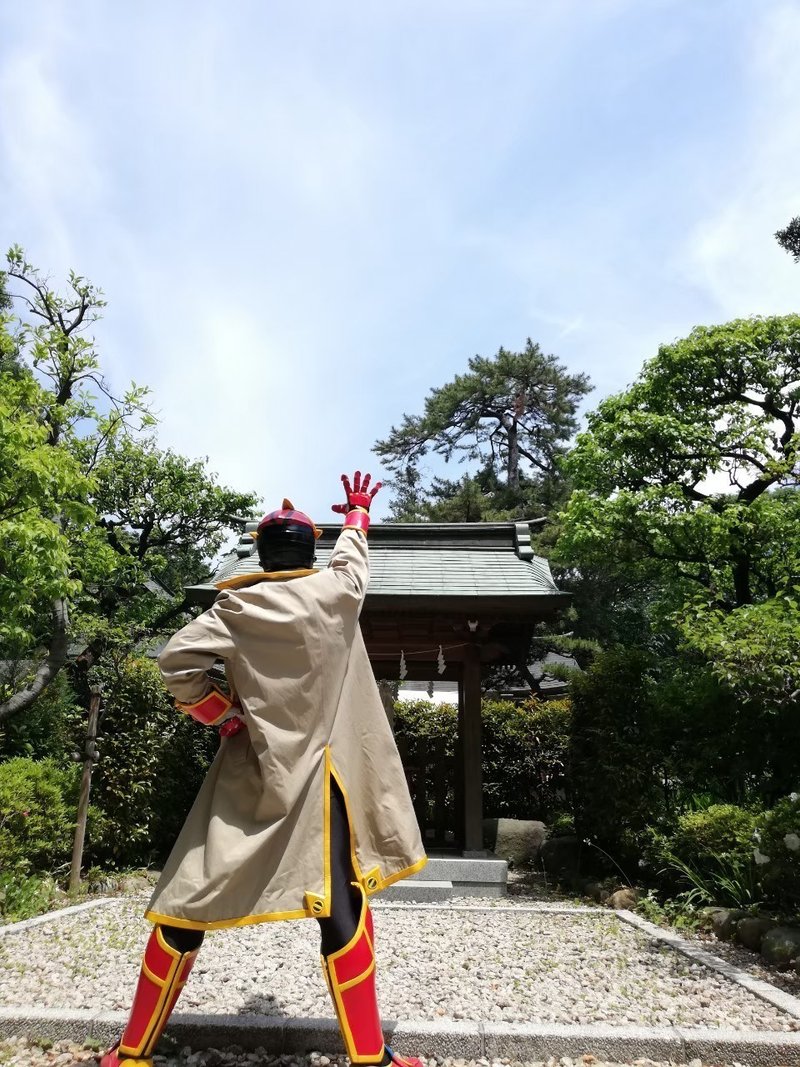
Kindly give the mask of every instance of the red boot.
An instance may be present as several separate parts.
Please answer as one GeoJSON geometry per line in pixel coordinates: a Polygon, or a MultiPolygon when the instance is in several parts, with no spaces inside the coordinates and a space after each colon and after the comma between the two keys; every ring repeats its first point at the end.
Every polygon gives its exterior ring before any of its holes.
{"type": "Polygon", "coordinates": [[[402,1057],[395,1053],[393,1051],[389,1046],[386,1046],[386,1051],[389,1055],[393,1064],[397,1065],[397,1067],[424,1067],[421,1060],[415,1057],[402,1057]]]}
{"type": "Polygon", "coordinates": [[[182,989],[186,982],[199,950],[181,953],[169,945],[164,938],[160,926],[155,925],[146,946],[139,979],[128,1023],[119,1042],[100,1059],[100,1067],[149,1067],[152,1063],[152,1055],[182,989]]]}
{"type": "Polygon", "coordinates": [[[423,1067],[419,1059],[399,1057],[384,1044],[380,1016],[377,1003],[375,983],[374,931],[372,916],[363,887],[359,886],[362,896],[362,907],[358,926],[350,942],[341,949],[322,959],[322,967],[333,1003],[348,1056],[353,1064],[382,1064],[386,1053],[398,1067],[423,1067]]]}

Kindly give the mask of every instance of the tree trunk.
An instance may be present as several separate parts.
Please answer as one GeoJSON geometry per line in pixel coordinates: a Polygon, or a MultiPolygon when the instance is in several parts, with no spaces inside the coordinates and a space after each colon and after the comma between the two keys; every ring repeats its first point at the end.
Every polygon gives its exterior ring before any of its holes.
{"type": "Polygon", "coordinates": [[[736,603],[737,608],[752,602],[750,583],[750,561],[748,556],[738,556],[734,558],[733,575],[736,603]]]}
{"type": "Polygon", "coordinates": [[[69,882],[69,891],[76,891],[79,887],[90,795],[92,770],[97,757],[96,742],[101,696],[100,688],[93,686],[91,690],[87,730],[84,747],[84,761],[72,855],[69,882]]]}
{"type": "Polygon", "coordinates": [[[518,435],[517,422],[513,418],[507,428],[508,434],[508,447],[507,478],[508,488],[516,490],[519,488],[519,456],[518,435]]]}
{"type": "Polygon", "coordinates": [[[54,679],[67,661],[69,618],[68,608],[66,600],[59,598],[54,601],[51,611],[53,628],[48,655],[38,668],[31,683],[19,692],[14,694],[7,700],[0,704],[0,722],[19,711],[25,710],[33,704],[54,679]]]}

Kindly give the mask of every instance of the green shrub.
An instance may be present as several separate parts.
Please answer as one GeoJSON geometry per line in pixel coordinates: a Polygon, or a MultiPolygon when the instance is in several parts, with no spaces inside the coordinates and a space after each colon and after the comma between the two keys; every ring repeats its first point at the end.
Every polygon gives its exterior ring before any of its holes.
{"type": "Polygon", "coordinates": [[[571,813],[565,812],[554,814],[549,823],[550,837],[574,836],[575,832],[575,824],[574,817],[571,813]]]}
{"type": "Polygon", "coordinates": [[[756,813],[733,804],[712,804],[703,810],[685,812],[678,817],[676,828],[671,840],[671,849],[688,864],[702,862],[712,857],[723,859],[749,857],[752,851],[752,837],[757,818],[756,813]]]}
{"type": "Polygon", "coordinates": [[[36,761],[18,756],[0,765],[0,870],[30,872],[53,870],[69,861],[75,824],[75,800],[78,784],[78,767],[61,768],[52,760],[36,761]]]}
{"type": "Polygon", "coordinates": [[[676,906],[690,909],[705,905],[750,908],[763,902],[765,894],[760,881],[760,873],[753,857],[752,837],[758,816],[758,812],[731,804],[712,804],[700,810],[687,811],[679,815],[668,832],[650,827],[642,837],[644,854],[650,869],[658,878],[663,890],[673,895],[676,906]]]}
{"type": "Polygon", "coordinates": [[[112,685],[107,686],[98,740],[100,759],[93,775],[92,800],[99,810],[87,833],[85,863],[129,867],[161,863],[169,853],[219,745],[218,731],[204,727],[175,708],[173,699],[165,689],[156,662],[142,657],[131,657],[122,664],[112,685]]]}
{"type": "Polygon", "coordinates": [[[764,889],[777,904],[796,909],[800,903],[800,794],[793,793],[779,801],[772,809],[760,817],[755,831],[753,843],[761,856],[769,857],[766,862],[759,864],[764,889]]]}
{"type": "Polygon", "coordinates": [[[395,718],[395,733],[398,738],[405,738],[410,742],[420,738],[433,739],[442,737],[445,741],[445,753],[450,758],[454,758],[458,723],[458,708],[450,704],[436,704],[426,699],[416,701],[399,701],[394,704],[395,718]]]}
{"type": "Polygon", "coordinates": [[[23,920],[50,910],[64,895],[51,875],[45,874],[26,874],[20,867],[9,870],[5,869],[0,873],[0,918],[7,923],[23,920]]]}

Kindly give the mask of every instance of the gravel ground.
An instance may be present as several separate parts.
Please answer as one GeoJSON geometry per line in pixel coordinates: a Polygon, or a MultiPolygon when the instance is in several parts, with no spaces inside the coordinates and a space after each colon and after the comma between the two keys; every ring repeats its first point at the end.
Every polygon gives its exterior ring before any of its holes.
{"type": "MultiPolygon", "coordinates": [[[[175,1055],[154,1057],[154,1067],[252,1067],[257,1064],[261,1067],[349,1067],[349,1061],[344,1057],[329,1057],[315,1053],[302,1057],[270,1056],[258,1049],[248,1053],[232,1046],[222,1050],[212,1049],[196,1052],[187,1047],[176,1050],[175,1055]]],[[[0,1064],[18,1067],[64,1067],[71,1064],[94,1064],[94,1051],[64,1042],[46,1050],[22,1040],[0,1043],[0,1064]]],[[[496,1060],[428,1059],[422,1061],[429,1067],[676,1067],[673,1061],[655,1061],[648,1059],[636,1059],[632,1064],[608,1063],[588,1054],[576,1059],[565,1057],[543,1061],[512,1061],[508,1059],[496,1060]]],[[[707,1067],[698,1059],[691,1061],[689,1067],[707,1067]]]]}
{"type": "MultiPolygon", "coordinates": [[[[742,1030],[799,1031],[799,1021],[627,924],[605,908],[597,915],[560,915],[541,910],[480,911],[375,907],[380,1002],[385,1017],[398,1019],[640,1024],[644,1025],[727,1026],[742,1030]]],[[[0,1004],[127,1011],[148,926],[142,918],[143,899],[124,898],[113,904],[0,937],[0,1004]]],[[[299,921],[251,926],[209,934],[180,1003],[180,1011],[333,1018],[319,966],[317,924],[299,921]]]]}

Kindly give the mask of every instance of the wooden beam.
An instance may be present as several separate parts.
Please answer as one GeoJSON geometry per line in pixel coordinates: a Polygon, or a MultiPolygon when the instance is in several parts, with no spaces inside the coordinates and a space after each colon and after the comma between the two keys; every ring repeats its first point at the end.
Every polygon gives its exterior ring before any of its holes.
{"type": "Polygon", "coordinates": [[[463,734],[462,738],[464,805],[464,852],[480,852],[483,848],[482,724],[481,719],[481,670],[480,649],[476,644],[465,650],[463,678],[463,734]]]}

